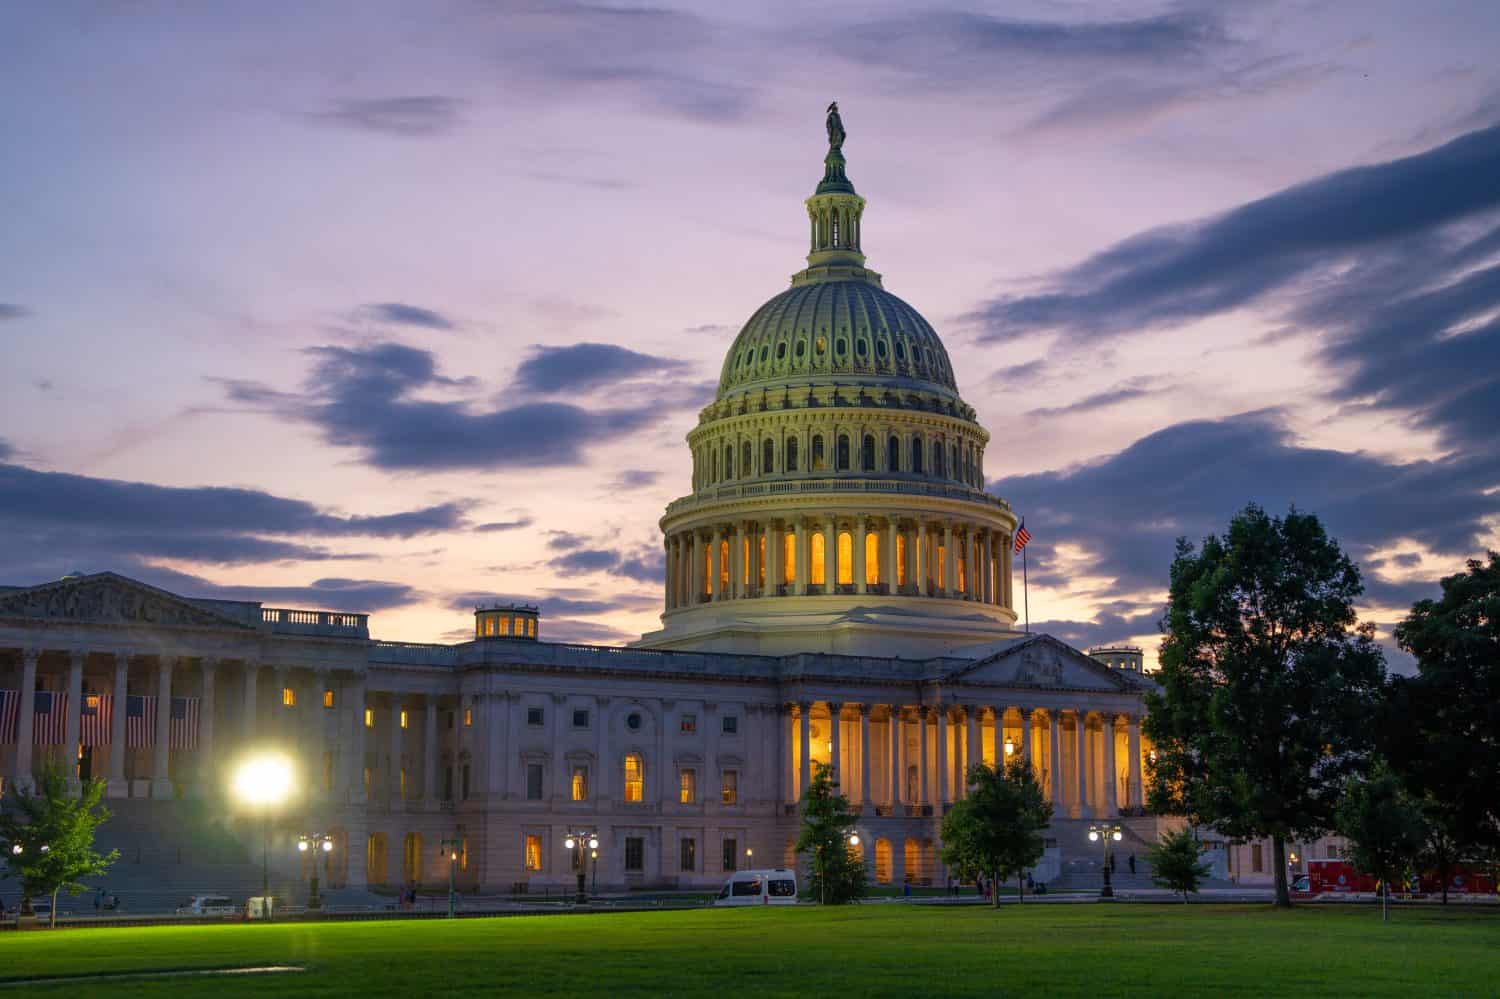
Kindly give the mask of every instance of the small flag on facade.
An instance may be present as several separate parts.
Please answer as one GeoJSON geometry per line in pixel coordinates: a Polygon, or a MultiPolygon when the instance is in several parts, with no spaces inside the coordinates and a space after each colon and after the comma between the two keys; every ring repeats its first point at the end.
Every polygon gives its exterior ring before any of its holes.
{"type": "Polygon", "coordinates": [[[83,746],[102,746],[110,744],[112,721],[112,696],[108,694],[84,694],[81,710],[80,741],[83,746]]]}
{"type": "Polygon", "coordinates": [[[35,692],[33,724],[33,744],[38,745],[60,745],[64,743],[67,711],[67,697],[66,693],[39,690],[35,692]]]}
{"type": "Polygon", "coordinates": [[[16,690],[0,690],[0,744],[11,744],[16,742],[19,714],[20,692],[16,690]]]}
{"type": "Polygon", "coordinates": [[[153,695],[128,695],[126,710],[127,745],[131,747],[153,746],[155,742],[155,705],[157,698],[153,695]]]}
{"type": "Polygon", "coordinates": [[[197,748],[199,709],[199,697],[173,697],[170,706],[169,731],[169,749],[193,749],[197,748]]]}
{"type": "Polygon", "coordinates": [[[1031,539],[1031,534],[1026,530],[1024,517],[1015,535],[1014,544],[1014,553],[1019,553],[1024,549],[1031,539]]]}

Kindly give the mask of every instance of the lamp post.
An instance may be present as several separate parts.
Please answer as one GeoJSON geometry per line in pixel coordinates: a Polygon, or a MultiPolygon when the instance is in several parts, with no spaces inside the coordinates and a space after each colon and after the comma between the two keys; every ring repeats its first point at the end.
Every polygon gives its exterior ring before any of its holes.
{"type": "Polygon", "coordinates": [[[251,758],[243,762],[235,773],[233,788],[238,798],[252,806],[259,806],[262,812],[262,879],[263,917],[269,919],[271,915],[269,884],[269,845],[271,812],[273,807],[283,801],[290,793],[292,781],[292,767],[284,756],[266,755],[251,758]]]}
{"type": "MultiPolygon", "coordinates": [[[[19,911],[20,916],[30,916],[34,915],[30,893],[23,890],[19,911]]],[[[12,842],[10,849],[12,856],[19,858],[25,854],[27,846],[21,842],[12,842]]],[[[36,847],[36,852],[45,857],[50,853],[50,844],[43,843],[36,847]]],[[[55,923],[55,905],[52,917],[55,923]]]]}
{"type": "Polygon", "coordinates": [[[322,902],[319,892],[318,862],[321,855],[331,867],[331,853],[334,845],[332,837],[322,832],[299,836],[297,848],[300,853],[313,852],[310,879],[310,894],[307,908],[314,910],[321,910],[322,902]]]}
{"type": "Polygon", "coordinates": [[[1112,898],[1114,894],[1111,882],[1111,859],[1110,844],[1121,840],[1123,836],[1122,827],[1116,823],[1090,825],[1088,836],[1091,842],[1101,842],[1103,849],[1104,864],[1103,871],[1103,886],[1100,894],[1100,898],[1112,898]]]}
{"type": "Polygon", "coordinates": [[[573,860],[576,877],[576,888],[575,903],[581,905],[588,903],[588,893],[586,889],[587,861],[585,850],[591,851],[595,862],[595,873],[597,869],[597,853],[599,846],[598,834],[593,831],[576,831],[567,833],[563,846],[573,853],[573,860]]]}
{"type": "Polygon", "coordinates": [[[440,840],[440,849],[448,863],[448,918],[456,918],[455,870],[462,844],[461,840],[457,838],[440,840]]]}

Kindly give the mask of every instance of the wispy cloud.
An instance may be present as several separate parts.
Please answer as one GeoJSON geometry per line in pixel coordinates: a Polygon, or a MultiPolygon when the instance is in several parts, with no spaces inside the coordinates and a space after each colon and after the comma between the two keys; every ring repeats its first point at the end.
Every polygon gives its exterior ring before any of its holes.
{"type": "Polygon", "coordinates": [[[454,98],[437,95],[419,95],[371,99],[342,100],[327,109],[309,114],[309,119],[339,126],[406,138],[432,137],[450,132],[459,124],[462,102],[454,98]]]}
{"type": "Polygon", "coordinates": [[[403,325],[442,331],[448,331],[455,328],[455,322],[435,310],[399,302],[372,303],[363,308],[366,313],[379,321],[396,325],[403,325]]]}

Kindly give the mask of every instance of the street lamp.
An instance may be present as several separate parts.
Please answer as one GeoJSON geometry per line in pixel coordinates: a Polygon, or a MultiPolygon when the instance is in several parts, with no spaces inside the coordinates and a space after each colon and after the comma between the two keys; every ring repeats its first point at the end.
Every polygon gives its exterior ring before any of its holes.
{"type": "Polygon", "coordinates": [[[1111,842],[1119,842],[1123,837],[1122,827],[1116,823],[1100,825],[1091,825],[1089,830],[1088,837],[1091,842],[1101,842],[1103,849],[1104,860],[1103,875],[1103,885],[1100,898],[1112,898],[1114,894],[1111,882],[1111,859],[1110,846],[1111,842]]]}
{"type": "Polygon", "coordinates": [[[599,846],[599,840],[596,831],[577,831],[567,833],[564,843],[565,848],[573,852],[576,881],[576,890],[575,903],[580,905],[588,903],[588,893],[586,889],[586,881],[588,865],[584,850],[590,851],[595,864],[595,884],[597,880],[597,853],[599,846]]]}
{"type": "Polygon", "coordinates": [[[310,894],[307,907],[314,910],[321,909],[322,902],[319,891],[318,863],[320,854],[324,857],[331,873],[331,855],[334,845],[332,837],[322,832],[299,836],[297,848],[300,853],[313,852],[310,880],[310,894]]]}
{"type": "Polygon", "coordinates": [[[448,900],[448,918],[455,918],[455,869],[459,856],[459,850],[463,848],[462,841],[457,838],[440,840],[440,850],[448,862],[449,869],[448,900]]]}
{"type": "Polygon", "coordinates": [[[263,814],[262,894],[265,918],[271,918],[268,863],[270,814],[273,807],[286,799],[292,788],[292,766],[284,756],[269,754],[251,758],[242,762],[234,777],[233,790],[240,799],[251,806],[259,806],[263,814]]]}
{"type": "MultiPolygon", "coordinates": [[[[33,916],[32,901],[29,893],[23,892],[19,913],[23,916],[33,916]]],[[[26,846],[20,842],[12,842],[10,852],[14,857],[21,857],[26,851],[26,846]]],[[[35,850],[44,857],[50,853],[50,844],[42,843],[35,850]]]]}

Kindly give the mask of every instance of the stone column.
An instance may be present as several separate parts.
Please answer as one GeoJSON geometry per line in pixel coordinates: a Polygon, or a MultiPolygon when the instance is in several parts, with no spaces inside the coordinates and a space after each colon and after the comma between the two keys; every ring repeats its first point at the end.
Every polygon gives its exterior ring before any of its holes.
{"type": "Polygon", "coordinates": [[[608,776],[613,769],[610,759],[610,743],[609,706],[612,698],[605,696],[597,696],[596,701],[597,747],[596,752],[596,773],[591,775],[590,795],[597,809],[607,808],[611,799],[610,785],[608,776]]]}
{"type": "Polygon", "coordinates": [[[937,716],[937,734],[938,804],[942,805],[952,800],[951,777],[952,772],[949,745],[950,719],[949,708],[939,706],[937,716]]]}
{"type": "Polygon", "coordinates": [[[198,794],[202,795],[214,781],[217,760],[214,749],[216,702],[215,686],[217,659],[204,658],[200,664],[201,692],[197,753],[199,780],[198,794]]]}
{"type": "Polygon", "coordinates": [[[245,662],[243,675],[244,687],[242,701],[242,739],[248,744],[253,742],[259,734],[257,722],[257,708],[256,699],[258,682],[259,664],[252,662],[245,662]]]}
{"type": "Polygon", "coordinates": [[[795,557],[794,575],[795,579],[795,594],[800,595],[807,595],[809,572],[810,548],[806,518],[799,517],[794,521],[795,541],[794,547],[795,557]]]}
{"type": "Polygon", "coordinates": [[[349,779],[347,783],[347,799],[350,803],[361,804],[367,800],[364,778],[366,748],[365,741],[367,732],[365,724],[365,711],[367,707],[365,676],[361,673],[355,674],[351,697],[354,714],[354,728],[350,743],[350,751],[353,757],[349,771],[349,779]]]}
{"type": "Polygon", "coordinates": [[[1063,795],[1061,741],[1061,730],[1059,714],[1055,707],[1047,710],[1050,734],[1049,755],[1050,783],[1050,799],[1056,811],[1060,813],[1063,808],[1063,795]]]}
{"type": "Polygon", "coordinates": [[[1023,757],[1028,763],[1034,775],[1040,776],[1040,772],[1032,750],[1032,742],[1033,734],[1032,730],[1033,720],[1031,709],[1027,707],[1022,707],[1018,709],[1021,721],[1021,740],[1020,751],[1023,757]]]}
{"type": "Polygon", "coordinates": [[[915,543],[912,550],[912,560],[915,571],[909,578],[916,586],[916,592],[920,595],[929,595],[929,584],[930,570],[929,565],[930,547],[925,522],[918,518],[915,527],[915,543]]]}
{"type": "Polygon", "coordinates": [[[871,756],[870,723],[871,704],[863,703],[858,706],[860,729],[860,760],[861,784],[860,803],[864,812],[868,815],[874,811],[871,795],[871,774],[873,761],[871,756]]]}
{"type": "Polygon", "coordinates": [[[801,801],[801,796],[809,787],[811,770],[810,763],[811,755],[810,714],[811,702],[798,702],[798,708],[800,716],[800,743],[799,778],[797,800],[801,801]]]}
{"type": "Polygon", "coordinates": [[[716,811],[722,806],[722,773],[719,766],[719,747],[722,725],[719,719],[717,702],[704,702],[702,716],[704,743],[704,760],[702,782],[699,789],[700,799],[709,811],[716,811]]]}
{"type": "Polygon", "coordinates": [[[169,771],[171,691],[174,660],[168,657],[159,657],[157,671],[158,679],[155,727],[155,740],[151,793],[152,799],[165,799],[172,797],[172,787],[169,771]]]}
{"type": "Polygon", "coordinates": [[[960,782],[963,795],[967,797],[967,773],[969,768],[982,759],[982,746],[978,715],[979,709],[973,706],[967,706],[965,710],[965,729],[966,741],[964,763],[963,778],[960,782]]]}
{"type": "Polygon", "coordinates": [[[711,577],[709,587],[713,601],[724,599],[722,580],[725,568],[722,563],[722,546],[723,532],[721,527],[715,527],[711,533],[710,542],[709,565],[711,577]]]}
{"type": "Polygon", "coordinates": [[[79,784],[77,771],[81,724],[83,668],[87,653],[81,650],[72,650],[69,659],[68,685],[65,726],[64,748],[68,756],[66,766],[70,788],[77,788],[79,784]]]}
{"type": "Polygon", "coordinates": [[[674,610],[675,602],[675,588],[674,584],[676,575],[675,554],[675,541],[669,537],[664,540],[665,550],[665,610],[674,610]]]}
{"type": "Polygon", "coordinates": [[[107,795],[112,798],[128,797],[128,786],[125,779],[126,733],[126,717],[128,693],[128,675],[129,653],[117,652],[115,656],[115,668],[111,699],[110,740],[110,757],[107,795]]]}
{"type": "Polygon", "coordinates": [[[1007,534],[1002,537],[1001,564],[1000,569],[1004,606],[1013,610],[1015,605],[1013,599],[1013,539],[1011,535],[1007,534]]]}
{"type": "Polygon", "coordinates": [[[919,804],[924,805],[930,804],[927,729],[927,723],[930,709],[924,706],[918,708],[919,776],[919,804]]]}
{"type": "Polygon", "coordinates": [[[885,536],[885,549],[882,553],[881,581],[885,584],[887,593],[893,594],[897,593],[897,564],[896,559],[898,526],[895,517],[888,518],[885,536]]]}
{"type": "Polygon", "coordinates": [[[313,797],[326,799],[332,789],[324,784],[324,754],[327,743],[323,700],[328,681],[327,669],[315,669],[311,671],[309,696],[304,699],[302,719],[307,747],[307,787],[313,791],[313,797]]]}
{"type": "Polygon", "coordinates": [[[841,734],[841,714],[843,706],[841,702],[829,702],[827,705],[830,717],[830,748],[829,757],[833,780],[837,784],[842,784],[845,775],[842,757],[841,734]]]}
{"type": "Polygon", "coordinates": [[[854,534],[851,545],[852,561],[852,575],[854,582],[855,592],[862,595],[868,592],[866,564],[867,557],[866,546],[866,536],[868,532],[868,518],[862,515],[856,518],[854,534]]]}
{"type": "Polygon", "coordinates": [[[1141,759],[1140,722],[1139,716],[1129,716],[1127,720],[1130,786],[1129,793],[1129,805],[1134,808],[1142,808],[1144,804],[1144,792],[1141,759]]]}
{"type": "Polygon", "coordinates": [[[1115,736],[1116,718],[1113,712],[1107,712],[1102,717],[1104,788],[1103,805],[1106,817],[1112,818],[1119,814],[1118,789],[1116,769],[1115,736]]]}
{"type": "Polygon", "coordinates": [[[16,778],[20,786],[29,788],[33,785],[32,770],[36,677],[40,654],[40,649],[25,649],[22,658],[22,676],[19,694],[16,753],[16,778]]]}
{"type": "Polygon", "coordinates": [[[943,578],[942,583],[945,596],[952,597],[956,595],[956,574],[957,554],[953,542],[954,538],[953,525],[952,521],[946,521],[943,526],[944,547],[943,564],[943,578]]]}
{"type": "Polygon", "coordinates": [[[696,529],[691,532],[691,541],[689,554],[690,564],[690,588],[689,605],[698,604],[705,590],[704,569],[704,556],[699,535],[696,529]]]}
{"type": "Polygon", "coordinates": [[[903,740],[901,712],[900,705],[889,705],[888,731],[889,735],[888,755],[889,759],[889,803],[892,807],[893,812],[902,801],[903,771],[901,752],[903,740]]]}
{"type": "Polygon", "coordinates": [[[993,532],[987,529],[981,532],[979,537],[981,553],[980,562],[982,570],[979,574],[980,584],[978,591],[978,598],[985,603],[993,603],[993,566],[992,562],[993,532]]]}
{"type": "Polygon", "coordinates": [[[403,740],[403,730],[401,726],[401,704],[399,696],[393,693],[390,697],[390,759],[388,777],[389,798],[392,808],[405,807],[397,804],[404,801],[401,783],[403,740]]]}
{"type": "Polygon", "coordinates": [[[765,557],[766,567],[764,596],[778,596],[778,588],[783,582],[784,571],[783,564],[784,543],[782,529],[773,521],[769,519],[765,522],[766,553],[765,557]]]}
{"type": "Polygon", "coordinates": [[[1078,709],[1075,713],[1076,723],[1076,753],[1078,784],[1079,818],[1094,817],[1088,798],[1088,762],[1086,713],[1078,709]]]}
{"type": "Polygon", "coordinates": [[[967,535],[968,539],[966,550],[968,554],[967,597],[970,601],[983,602],[984,578],[981,557],[981,545],[979,531],[971,527],[967,535]]]}
{"type": "MultiPolygon", "coordinates": [[[[425,700],[423,765],[423,793],[424,807],[430,811],[436,810],[438,806],[438,760],[439,754],[437,724],[437,698],[431,695],[426,695],[425,700]]],[[[563,765],[559,759],[559,768],[563,765]]]]}
{"type": "Polygon", "coordinates": [[[798,781],[797,775],[792,772],[793,755],[791,751],[793,735],[792,730],[792,706],[784,703],[777,706],[778,726],[780,734],[777,753],[779,780],[781,784],[778,800],[782,805],[793,798],[793,791],[798,781]]]}
{"type": "Polygon", "coordinates": [[[824,556],[824,573],[825,577],[824,594],[830,594],[836,592],[838,573],[837,528],[836,518],[831,514],[826,514],[824,524],[825,549],[824,556]]]}

